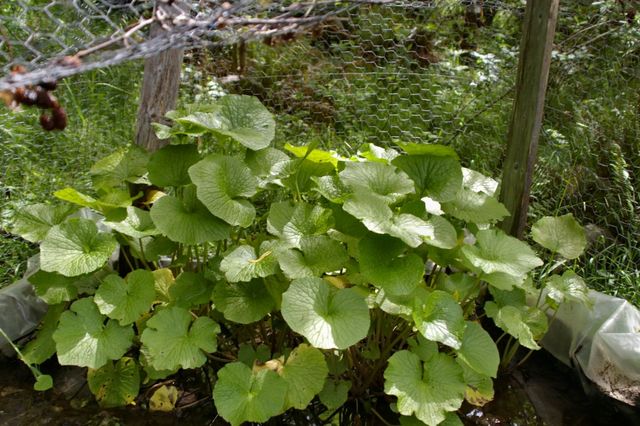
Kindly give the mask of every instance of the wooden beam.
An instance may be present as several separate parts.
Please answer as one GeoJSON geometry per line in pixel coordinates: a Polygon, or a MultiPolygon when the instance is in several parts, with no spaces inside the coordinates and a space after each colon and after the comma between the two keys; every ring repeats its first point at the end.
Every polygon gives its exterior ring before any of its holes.
{"type": "Polygon", "coordinates": [[[538,139],[542,123],[545,97],[559,5],[559,0],[527,0],[524,20],[517,75],[515,100],[508,137],[506,158],[504,163],[500,199],[512,215],[501,223],[502,230],[521,239],[525,230],[529,200],[529,195],[534,165],[536,160],[538,139]]]}

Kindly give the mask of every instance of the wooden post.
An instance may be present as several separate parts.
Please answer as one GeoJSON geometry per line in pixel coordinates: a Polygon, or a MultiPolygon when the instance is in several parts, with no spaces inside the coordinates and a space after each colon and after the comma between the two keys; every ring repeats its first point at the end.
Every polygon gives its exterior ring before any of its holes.
{"type": "MultiPolygon", "coordinates": [[[[174,108],[177,100],[184,49],[172,49],[144,60],[144,72],[136,126],[136,144],[150,151],[154,151],[166,144],[155,136],[151,123],[156,122],[165,123],[164,114],[174,108]]],[[[165,30],[156,22],[151,30],[151,37],[165,30]]],[[[158,7],[166,7],[164,3],[159,3],[158,7]]],[[[177,7],[174,2],[173,7],[177,7]]]]}
{"type": "Polygon", "coordinates": [[[508,137],[506,158],[504,163],[500,199],[512,215],[500,224],[504,231],[518,238],[522,237],[525,229],[529,202],[529,194],[537,151],[538,139],[541,128],[546,90],[559,4],[559,0],[527,0],[518,66],[515,99],[508,137]]]}

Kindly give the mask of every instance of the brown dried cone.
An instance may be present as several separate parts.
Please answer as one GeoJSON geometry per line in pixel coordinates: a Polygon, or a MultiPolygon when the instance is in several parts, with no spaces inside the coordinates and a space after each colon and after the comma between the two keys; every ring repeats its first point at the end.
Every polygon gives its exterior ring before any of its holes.
{"type": "Polygon", "coordinates": [[[59,106],[53,108],[52,113],[52,117],[55,129],[60,130],[64,130],[67,125],[67,117],[66,113],[63,108],[59,106]]]}
{"type": "Polygon", "coordinates": [[[42,113],[40,117],[40,124],[43,129],[47,131],[52,131],[55,127],[55,125],[52,117],[47,115],[46,113],[42,113]]]}

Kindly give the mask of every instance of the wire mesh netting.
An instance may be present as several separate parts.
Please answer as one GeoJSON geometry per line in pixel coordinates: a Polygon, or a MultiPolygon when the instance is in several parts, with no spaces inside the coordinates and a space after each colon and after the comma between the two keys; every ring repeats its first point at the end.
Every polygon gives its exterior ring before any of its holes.
{"type": "MultiPolygon", "coordinates": [[[[278,123],[277,143],[292,142],[298,144],[315,141],[328,148],[352,154],[364,143],[393,144],[395,140],[442,143],[455,146],[464,164],[495,176],[499,175],[513,100],[524,0],[341,1],[277,2],[265,1],[175,1],[159,2],[128,0],[19,0],[0,6],[0,64],[5,74],[0,80],[0,90],[82,72],[154,54],[173,47],[187,47],[181,96],[184,103],[203,103],[229,92],[255,95],[275,113],[278,123]],[[24,73],[11,73],[17,64],[26,68],[24,73]]],[[[532,215],[573,213],[588,229],[593,244],[582,266],[593,287],[614,289],[617,282],[625,281],[626,296],[640,303],[640,249],[634,244],[640,235],[640,203],[635,192],[640,174],[640,23],[636,0],[561,0],[537,169],[532,190],[532,215]]]]}

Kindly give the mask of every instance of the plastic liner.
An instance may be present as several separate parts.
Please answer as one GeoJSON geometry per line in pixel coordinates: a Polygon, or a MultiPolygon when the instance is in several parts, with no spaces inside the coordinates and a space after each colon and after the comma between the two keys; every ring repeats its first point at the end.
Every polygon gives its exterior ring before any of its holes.
{"type": "MultiPolygon", "coordinates": [[[[0,289],[0,327],[12,340],[16,340],[30,333],[35,329],[46,312],[48,305],[35,294],[33,287],[28,281],[28,277],[39,269],[39,258],[37,255],[29,259],[26,274],[22,279],[6,287],[0,289]]],[[[0,352],[6,356],[13,356],[14,352],[12,348],[4,338],[0,335],[0,352]]]]}
{"type": "Polygon", "coordinates": [[[547,333],[541,343],[544,348],[563,363],[576,369],[598,387],[600,391],[613,398],[633,406],[640,406],[640,310],[625,300],[590,290],[589,297],[593,303],[591,307],[576,303],[566,303],[561,306],[547,333]]]}

